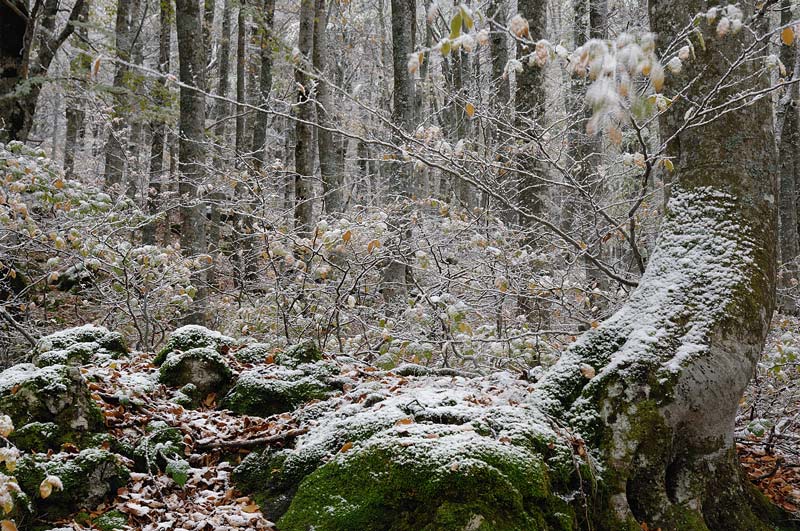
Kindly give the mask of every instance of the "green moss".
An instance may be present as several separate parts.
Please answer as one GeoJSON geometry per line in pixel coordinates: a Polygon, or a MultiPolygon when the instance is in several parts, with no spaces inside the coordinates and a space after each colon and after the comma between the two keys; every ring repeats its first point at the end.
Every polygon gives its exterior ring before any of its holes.
{"type": "Polygon", "coordinates": [[[176,351],[169,354],[160,369],[159,376],[160,382],[173,387],[179,387],[189,384],[193,384],[201,395],[205,396],[211,392],[224,393],[233,379],[233,373],[222,355],[212,348],[203,347],[182,351],[176,351]]]}
{"type": "Polygon", "coordinates": [[[535,458],[520,460],[479,447],[472,449],[471,457],[443,465],[435,459],[426,459],[411,447],[387,444],[352,450],[354,454],[328,462],[303,480],[288,510],[277,525],[284,531],[305,530],[311,527],[319,531],[391,530],[396,531],[485,529],[499,531],[567,529],[564,518],[554,518],[550,509],[556,506],[565,511],[571,511],[565,503],[550,493],[547,471],[542,461],[535,458]]]}
{"type": "Polygon", "coordinates": [[[37,422],[33,422],[20,427],[10,434],[9,439],[19,450],[30,452],[43,452],[49,449],[55,449],[59,447],[62,440],[62,436],[60,428],[56,424],[48,422],[44,423],[37,422]]]}
{"type": "Polygon", "coordinates": [[[273,345],[265,343],[256,343],[247,345],[240,349],[235,351],[233,354],[238,360],[244,363],[262,363],[272,354],[275,349],[273,345]]]}
{"type": "Polygon", "coordinates": [[[82,507],[92,508],[104,500],[118,488],[126,484],[129,478],[129,472],[121,463],[116,455],[100,449],[86,449],[77,454],[56,454],[52,456],[41,454],[26,455],[19,461],[16,476],[23,491],[31,497],[37,514],[46,514],[48,518],[59,518],[75,512],[82,507]],[[54,489],[48,498],[42,499],[39,493],[39,486],[44,478],[49,475],[57,476],[63,484],[63,490],[54,489]]]}
{"type": "Polygon", "coordinates": [[[220,352],[235,345],[237,340],[220,333],[198,325],[187,325],[173,331],[164,347],[159,351],[154,359],[155,365],[161,365],[167,358],[170,353],[177,352],[184,352],[196,348],[206,347],[220,352]]]}
{"type": "Polygon", "coordinates": [[[112,510],[96,518],[92,522],[92,524],[101,531],[113,531],[126,529],[128,524],[128,518],[126,514],[116,510],[112,510]]]}
{"type": "Polygon", "coordinates": [[[237,413],[258,416],[267,416],[292,410],[310,400],[327,398],[334,392],[333,388],[325,382],[320,372],[325,372],[310,364],[301,365],[305,370],[289,370],[275,366],[267,366],[244,372],[220,405],[237,413]]]}
{"type": "Polygon", "coordinates": [[[15,426],[23,426],[31,422],[55,423],[64,431],[87,431],[103,429],[103,417],[99,408],[91,397],[90,392],[78,368],[61,365],[37,368],[31,364],[21,364],[0,373],[0,412],[11,417],[15,426]]]}
{"type": "Polygon", "coordinates": [[[308,340],[288,347],[281,352],[275,355],[274,363],[291,368],[296,368],[305,363],[314,363],[322,360],[322,354],[314,340],[308,340]]]}

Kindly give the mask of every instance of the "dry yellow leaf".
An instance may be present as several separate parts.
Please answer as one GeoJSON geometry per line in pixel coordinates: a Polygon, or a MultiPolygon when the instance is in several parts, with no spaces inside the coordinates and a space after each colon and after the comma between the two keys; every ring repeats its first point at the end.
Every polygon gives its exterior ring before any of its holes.
{"type": "Polygon", "coordinates": [[[471,103],[467,103],[465,107],[465,110],[468,117],[471,118],[474,116],[475,112],[475,108],[473,104],[471,103]]]}
{"type": "Polygon", "coordinates": [[[781,36],[781,40],[784,45],[789,46],[794,42],[795,36],[794,30],[790,27],[782,29],[781,36]]]}
{"type": "Polygon", "coordinates": [[[3,520],[0,524],[0,530],[3,531],[17,531],[17,527],[15,523],[13,521],[9,520],[3,520]]]}
{"type": "Polygon", "coordinates": [[[343,232],[342,238],[345,243],[349,242],[352,236],[352,234],[350,230],[347,230],[344,234],[343,232]]]}
{"type": "Polygon", "coordinates": [[[344,453],[351,449],[353,447],[353,443],[351,442],[346,442],[342,447],[340,450],[341,453],[344,453]]]}

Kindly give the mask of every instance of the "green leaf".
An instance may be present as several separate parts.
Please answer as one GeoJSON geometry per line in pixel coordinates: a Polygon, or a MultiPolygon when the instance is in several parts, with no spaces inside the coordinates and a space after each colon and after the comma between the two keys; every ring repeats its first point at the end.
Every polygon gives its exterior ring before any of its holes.
{"type": "Polygon", "coordinates": [[[462,13],[460,9],[454,16],[450,22],[450,26],[451,32],[449,37],[451,40],[459,37],[461,33],[462,21],[462,13]]]}
{"type": "Polygon", "coordinates": [[[443,56],[447,56],[450,53],[451,49],[451,44],[449,40],[443,42],[441,46],[440,51],[443,56]]]}
{"type": "Polygon", "coordinates": [[[190,467],[189,463],[182,459],[167,460],[168,462],[165,471],[167,475],[181,487],[185,486],[188,480],[188,474],[190,467]]]}
{"type": "Polygon", "coordinates": [[[472,17],[467,8],[461,4],[460,9],[464,24],[469,31],[474,27],[474,22],[472,17]]]}

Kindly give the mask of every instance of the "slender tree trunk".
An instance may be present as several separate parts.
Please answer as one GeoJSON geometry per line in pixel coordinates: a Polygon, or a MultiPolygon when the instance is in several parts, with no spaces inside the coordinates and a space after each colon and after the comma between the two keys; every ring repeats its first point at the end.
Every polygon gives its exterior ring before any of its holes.
{"type": "Polygon", "coordinates": [[[216,4],[216,0],[203,0],[204,4],[203,17],[203,43],[205,50],[205,57],[207,62],[205,74],[206,85],[204,86],[204,90],[210,90],[211,84],[211,77],[209,74],[211,63],[213,56],[213,42],[214,38],[213,31],[216,4]]]}
{"type": "MultiPolygon", "coordinates": [[[[84,104],[85,79],[89,74],[91,66],[91,56],[86,52],[87,46],[85,41],[88,37],[88,32],[85,26],[77,28],[78,38],[75,43],[78,53],[72,60],[70,64],[70,76],[77,87],[76,94],[67,100],[66,119],[66,127],[64,147],[64,173],[69,178],[75,177],[74,166],[76,153],[80,148],[79,142],[83,135],[85,115],[84,104]]],[[[81,13],[78,18],[79,22],[86,24],[89,13],[89,2],[85,2],[81,13]]]]}
{"type": "MultiPolygon", "coordinates": [[[[198,189],[205,181],[206,148],[205,128],[205,103],[203,94],[199,89],[205,86],[204,73],[206,65],[203,46],[197,46],[196,39],[203,29],[198,0],[176,0],[176,20],[181,82],[187,85],[180,88],[179,148],[178,170],[180,175],[179,188],[182,204],[181,246],[187,256],[197,256],[206,253],[206,224],[205,207],[198,189]]],[[[205,319],[204,313],[206,292],[204,275],[199,272],[194,274],[192,280],[197,293],[191,308],[185,318],[185,322],[203,323],[205,319]]]]}
{"type": "MultiPolygon", "coordinates": [[[[147,210],[149,215],[154,217],[158,215],[161,204],[161,195],[164,182],[164,154],[166,143],[167,124],[165,119],[160,116],[150,123],[151,133],[151,143],[149,173],[149,183],[147,193],[147,210]]],[[[156,105],[165,106],[169,100],[169,95],[165,77],[170,70],[171,31],[173,16],[173,8],[171,0],[159,0],[159,50],[158,69],[161,75],[154,82],[153,95],[156,105]]],[[[151,245],[156,243],[156,232],[158,225],[154,219],[143,228],[143,243],[151,245]]]]}
{"type": "Polygon", "coordinates": [[[11,0],[10,4],[0,2],[0,33],[3,37],[0,41],[0,142],[4,142],[26,138],[27,134],[22,134],[25,121],[25,109],[20,99],[11,96],[19,82],[25,78],[25,64],[24,57],[25,39],[28,11],[26,4],[20,0],[11,0]]]}
{"type": "MultiPolygon", "coordinates": [[[[246,5],[245,0],[240,0],[240,4],[237,21],[237,42],[236,99],[238,104],[246,103],[246,65],[247,61],[246,52],[247,16],[246,5]]],[[[243,107],[239,106],[236,109],[236,118],[235,123],[236,127],[235,138],[236,153],[237,157],[242,157],[245,149],[245,116],[243,107]]]]}
{"type": "MultiPolygon", "coordinates": [[[[394,132],[393,137],[394,142],[398,147],[404,143],[403,134],[411,132],[415,125],[414,109],[415,105],[415,92],[414,81],[408,67],[409,58],[415,47],[416,21],[416,0],[391,0],[392,59],[393,69],[393,96],[392,123],[400,130],[394,132]]],[[[389,187],[392,194],[396,196],[411,196],[411,166],[401,160],[392,164],[389,187]]],[[[396,158],[400,160],[400,155],[396,153],[396,158]]]]}
{"type": "MultiPolygon", "coordinates": [[[[785,290],[779,301],[781,310],[788,313],[797,313],[797,305],[791,289],[797,285],[798,271],[796,260],[800,251],[800,243],[798,239],[798,218],[797,211],[798,197],[797,188],[800,182],[800,87],[795,83],[789,86],[779,102],[779,143],[778,141],[780,171],[780,260],[782,265],[781,286],[785,290]]],[[[793,78],[799,74],[797,66],[800,62],[796,40],[789,45],[781,44],[780,59],[793,78]]],[[[781,25],[788,25],[793,19],[791,0],[781,0],[781,25]]]]}
{"type": "Polygon", "coordinates": [[[316,109],[317,119],[320,126],[317,130],[319,164],[324,196],[323,204],[325,212],[330,214],[341,211],[342,205],[342,175],[338,174],[337,149],[333,131],[329,130],[335,126],[332,118],[333,106],[330,87],[326,77],[330,74],[327,68],[329,50],[326,41],[326,29],[328,18],[326,0],[315,0],[313,56],[314,69],[318,74],[316,90],[316,109]]]}
{"type": "MultiPolygon", "coordinates": [[[[262,14],[262,21],[260,29],[261,37],[260,55],[261,61],[261,69],[259,81],[259,97],[258,106],[266,108],[269,102],[272,85],[273,48],[277,43],[273,34],[275,4],[275,0],[264,0],[262,14]]],[[[255,159],[254,164],[256,168],[261,168],[267,159],[268,149],[266,141],[269,118],[267,112],[260,112],[256,114],[253,141],[253,147],[255,151],[255,159]]]]}
{"type": "MultiPolygon", "coordinates": [[[[533,47],[520,44],[517,49],[517,57],[525,65],[523,71],[517,74],[515,100],[517,129],[528,130],[534,138],[544,126],[544,115],[545,93],[543,68],[529,63],[528,57],[534,52],[533,47]]],[[[544,203],[542,197],[544,191],[540,180],[543,169],[536,159],[537,155],[535,145],[530,139],[525,139],[528,146],[527,151],[519,153],[516,163],[519,170],[518,181],[518,196],[519,206],[530,214],[538,215],[542,213],[544,203]]],[[[534,43],[545,37],[546,25],[546,0],[520,0],[518,4],[519,13],[529,22],[529,33],[528,39],[534,43]]]]}
{"type": "Polygon", "coordinates": [[[115,73],[113,81],[114,90],[112,96],[114,109],[105,151],[105,185],[108,189],[113,186],[119,186],[123,185],[126,157],[125,151],[126,141],[126,130],[128,125],[129,101],[126,77],[129,69],[126,63],[131,60],[131,42],[132,32],[131,15],[135,8],[134,3],[139,0],[118,0],[117,7],[115,29],[115,39],[116,56],[119,61],[115,65],[115,73]]]}
{"type": "Polygon", "coordinates": [[[310,236],[313,220],[313,194],[314,154],[313,135],[314,103],[311,99],[312,79],[307,73],[312,66],[309,60],[312,54],[314,35],[313,30],[315,7],[314,0],[301,0],[299,43],[298,41],[299,56],[296,60],[295,73],[295,82],[298,89],[296,115],[298,120],[296,124],[295,165],[295,229],[300,236],[310,236]]]}

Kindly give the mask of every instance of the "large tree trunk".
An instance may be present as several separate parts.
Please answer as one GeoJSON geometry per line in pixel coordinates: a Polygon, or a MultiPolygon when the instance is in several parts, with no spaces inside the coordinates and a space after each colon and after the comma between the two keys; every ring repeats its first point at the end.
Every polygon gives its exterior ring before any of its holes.
{"type": "MultiPolygon", "coordinates": [[[[415,125],[415,91],[414,82],[408,68],[409,55],[414,52],[416,28],[416,0],[391,0],[391,23],[393,78],[393,96],[392,121],[397,130],[393,132],[393,142],[400,147],[404,142],[403,133],[408,133],[412,131],[415,125]]],[[[391,165],[389,188],[393,195],[411,196],[411,165],[401,160],[391,165]]],[[[395,155],[400,159],[400,154],[395,155]]]]}
{"type": "MultiPolygon", "coordinates": [[[[796,82],[788,87],[778,103],[778,122],[776,130],[779,136],[778,144],[780,169],[780,259],[782,272],[781,279],[782,295],[778,301],[783,313],[797,313],[797,303],[793,294],[798,278],[798,269],[796,260],[800,251],[800,243],[798,235],[798,227],[797,204],[798,200],[797,187],[800,183],[800,88],[796,82]]],[[[789,46],[782,42],[780,58],[793,80],[800,74],[800,55],[794,39],[789,46]]],[[[787,25],[793,21],[792,0],[781,0],[781,25],[787,25]]]]}
{"type": "MultiPolygon", "coordinates": [[[[676,165],[672,195],[660,235],[640,285],[623,308],[594,331],[584,336],[541,381],[536,395],[550,405],[548,413],[568,417],[590,446],[598,449],[604,466],[608,516],[610,530],[645,520],[651,529],[676,530],[689,529],[740,530],[766,529],[752,513],[740,481],[732,433],[738,402],[754,371],[774,309],[776,238],[776,185],[777,167],[769,100],[761,99],[697,128],[678,130],[691,103],[709,96],[708,107],[720,104],[742,89],[734,81],[746,79],[762,88],[767,80],[752,60],[727,71],[753,38],[747,30],[721,39],[703,18],[699,28],[706,36],[705,48],[695,44],[696,59],[685,65],[683,73],[667,77],[667,97],[694,80],[662,123],[662,138],[672,138],[668,150],[676,165]],[[598,375],[589,381],[581,372],[581,365],[596,369],[598,375]],[[723,77],[732,84],[714,94],[715,87],[723,77]]],[[[684,23],[685,13],[700,13],[705,7],[701,1],[650,0],[650,19],[663,47],[684,23]]]]}
{"type": "MultiPolygon", "coordinates": [[[[79,40],[74,44],[78,51],[77,55],[72,60],[70,64],[70,76],[77,87],[76,93],[67,99],[65,140],[64,145],[64,172],[67,177],[74,178],[74,168],[75,158],[83,139],[85,130],[84,122],[85,118],[85,108],[84,94],[86,87],[85,80],[89,73],[91,66],[91,57],[87,52],[88,29],[83,26],[77,29],[79,40]]],[[[85,24],[88,19],[90,2],[86,1],[79,16],[80,21],[85,24]]]]}
{"type": "MultiPolygon", "coordinates": [[[[179,189],[182,205],[181,247],[187,256],[197,256],[206,252],[206,226],[205,205],[201,199],[199,189],[205,179],[206,149],[205,128],[205,99],[201,90],[204,85],[204,74],[205,66],[204,47],[197,45],[196,38],[202,33],[202,22],[198,0],[176,0],[176,21],[180,67],[179,76],[183,84],[180,89],[179,143],[179,189]]],[[[192,281],[197,292],[190,310],[184,319],[185,323],[204,323],[205,290],[205,275],[199,272],[193,275],[192,281]]]]}

